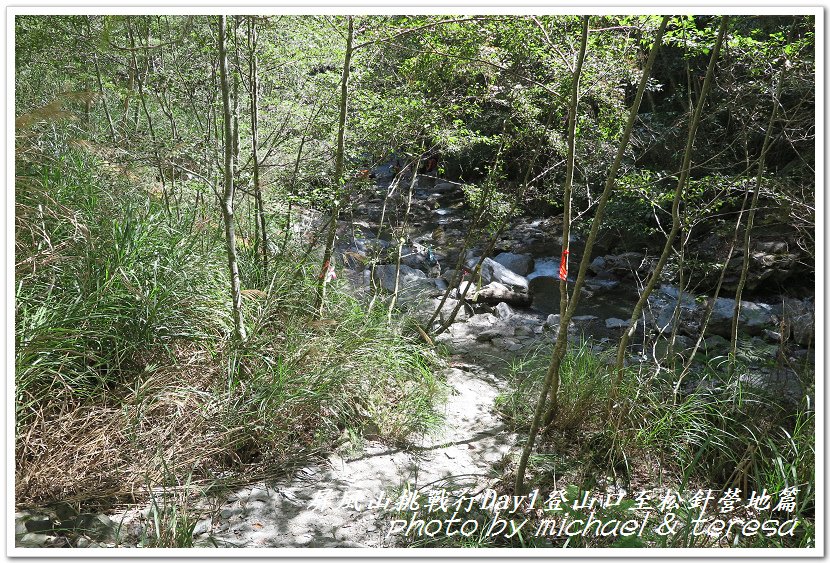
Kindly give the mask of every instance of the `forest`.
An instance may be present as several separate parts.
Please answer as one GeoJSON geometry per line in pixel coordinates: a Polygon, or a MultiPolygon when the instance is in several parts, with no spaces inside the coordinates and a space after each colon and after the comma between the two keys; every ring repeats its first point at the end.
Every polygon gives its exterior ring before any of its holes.
{"type": "Polygon", "coordinates": [[[713,548],[814,548],[823,545],[816,496],[816,400],[816,252],[816,103],[816,10],[796,15],[172,15],[36,15],[19,9],[14,16],[14,153],[14,407],[13,478],[16,548],[326,548],[713,548]]]}

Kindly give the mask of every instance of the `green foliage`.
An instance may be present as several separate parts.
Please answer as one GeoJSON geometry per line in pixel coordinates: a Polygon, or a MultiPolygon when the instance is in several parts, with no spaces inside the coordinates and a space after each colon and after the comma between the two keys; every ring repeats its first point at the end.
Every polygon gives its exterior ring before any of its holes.
{"type": "MultiPolygon", "coordinates": [[[[250,253],[242,260],[247,280],[263,289],[244,294],[250,339],[243,345],[231,345],[227,272],[220,228],[202,206],[165,208],[162,201],[124,178],[118,182],[99,173],[99,160],[75,151],[58,149],[62,156],[47,166],[32,162],[21,166],[29,175],[18,179],[17,215],[18,237],[16,352],[16,426],[20,473],[27,483],[48,480],[53,484],[31,494],[98,495],[96,489],[80,490],[72,460],[59,463],[65,449],[111,447],[82,472],[107,471],[106,463],[122,461],[118,472],[98,479],[117,479],[122,487],[140,475],[154,483],[158,473],[178,475],[182,466],[160,466],[145,456],[161,447],[167,458],[183,459],[199,479],[211,478],[223,468],[272,470],[289,460],[302,459],[331,445],[342,432],[368,433],[392,442],[402,442],[409,434],[427,432],[441,420],[432,407],[445,391],[433,372],[440,359],[403,334],[403,320],[390,326],[385,315],[370,311],[337,282],[330,285],[328,314],[335,320],[318,319],[313,305],[317,266],[291,249],[271,265],[267,279],[250,253]],[[76,416],[101,417],[120,430],[105,443],[64,444],[35,453],[30,441],[58,439],[72,428],[76,416]],[[62,429],[56,435],[40,433],[53,423],[62,429]]],[[[155,545],[180,545],[194,522],[174,505],[155,503],[155,545]]],[[[252,478],[243,472],[235,480],[252,478]]]]}

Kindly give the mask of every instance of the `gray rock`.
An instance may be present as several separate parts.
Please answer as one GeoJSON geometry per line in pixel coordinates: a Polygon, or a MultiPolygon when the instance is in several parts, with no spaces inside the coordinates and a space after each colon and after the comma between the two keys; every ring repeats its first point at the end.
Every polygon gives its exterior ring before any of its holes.
{"type": "Polygon", "coordinates": [[[494,257],[494,260],[516,273],[522,276],[528,275],[533,269],[534,262],[531,256],[527,254],[518,254],[510,252],[503,252],[494,257]]]}
{"type": "Polygon", "coordinates": [[[501,319],[506,319],[511,317],[516,313],[506,302],[501,302],[496,305],[495,309],[494,314],[501,319]]]}
{"type": "Polygon", "coordinates": [[[27,532],[36,533],[43,533],[51,531],[54,529],[54,523],[50,517],[43,515],[36,515],[25,520],[24,524],[27,532]]]}
{"type": "Polygon", "coordinates": [[[608,318],[605,322],[606,328],[613,329],[626,328],[630,326],[630,321],[617,318],[608,318]]]}
{"type": "Polygon", "coordinates": [[[108,516],[101,514],[81,514],[75,518],[74,528],[79,532],[96,541],[101,541],[112,538],[115,532],[116,525],[108,516]]]}
{"type": "Polygon", "coordinates": [[[549,327],[554,327],[559,325],[561,321],[561,314],[549,314],[544,324],[549,327]]]}
{"type": "Polygon", "coordinates": [[[431,191],[435,193],[440,194],[456,191],[460,188],[458,185],[448,182],[437,182],[431,191]]]}
{"type": "MultiPolygon", "coordinates": [[[[439,319],[442,324],[446,324],[458,303],[458,299],[452,299],[448,298],[442,307],[439,313],[439,319]]],[[[469,317],[468,306],[460,306],[453,322],[465,322],[469,317]]],[[[433,312],[440,302],[440,299],[435,299],[431,309],[433,312]]]]}
{"type": "MultiPolygon", "coordinates": [[[[376,266],[374,273],[374,281],[380,285],[386,292],[394,292],[396,264],[383,264],[376,266]]],[[[418,279],[425,279],[426,275],[424,272],[410,267],[401,263],[399,275],[400,286],[418,279]]]]}
{"type": "Polygon", "coordinates": [[[611,291],[620,285],[620,280],[610,279],[594,278],[585,281],[585,287],[594,294],[611,291]]]}
{"type": "Polygon", "coordinates": [[[589,265],[588,269],[596,275],[606,270],[607,266],[606,261],[604,257],[598,256],[589,265]]]}
{"type": "Polygon", "coordinates": [[[39,548],[46,547],[50,540],[50,536],[38,533],[27,533],[15,541],[16,546],[27,548],[39,548]]]}
{"type": "Polygon", "coordinates": [[[426,252],[420,252],[412,247],[403,247],[401,251],[401,263],[414,269],[426,272],[430,270],[431,265],[426,252]]]}
{"type": "Polygon", "coordinates": [[[584,323],[594,321],[598,319],[598,317],[594,315],[579,315],[581,316],[576,316],[572,317],[572,321],[580,323],[584,323]]]}
{"type": "Polygon", "coordinates": [[[502,325],[495,328],[484,330],[478,333],[476,337],[477,341],[483,342],[497,338],[513,337],[515,333],[515,327],[502,325]]]}
{"type": "MultiPolygon", "coordinates": [[[[764,329],[774,328],[777,323],[773,307],[767,304],[742,301],[739,322],[739,330],[752,335],[761,335],[764,329]]],[[[730,337],[735,300],[727,298],[718,298],[715,302],[707,329],[707,333],[730,337]]]]}
{"type": "Polygon", "coordinates": [[[551,277],[559,281],[559,260],[551,258],[549,259],[539,259],[535,260],[535,269],[526,276],[529,281],[534,278],[542,276],[551,277]]]}
{"type": "Polygon", "coordinates": [[[725,338],[719,335],[712,335],[705,338],[703,342],[706,350],[711,353],[714,352],[726,352],[730,347],[730,342],[725,338]]]}
{"type": "MultiPolygon", "coordinates": [[[[447,269],[441,274],[440,278],[444,280],[449,284],[452,284],[455,277],[458,271],[453,269],[447,269]]],[[[463,280],[459,279],[459,282],[463,280]]]]}
{"type": "Polygon", "coordinates": [[[781,336],[780,332],[773,331],[765,328],[762,335],[764,339],[768,342],[773,343],[777,343],[781,341],[781,336]]]}
{"type": "Polygon", "coordinates": [[[804,391],[797,373],[786,368],[754,370],[742,375],[740,379],[741,383],[747,386],[756,392],[760,393],[782,406],[789,409],[795,409],[804,395],[804,391]]]}
{"type": "Polygon", "coordinates": [[[792,338],[796,343],[802,346],[809,346],[814,344],[815,334],[815,324],[814,303],[810,300],[785,299],[783,307],[783,312],[785,323],[789,326],[792,338]]]}
{"type": "Polygon", "coordinates": [[[193,534],[195,536],[208,533],[212,530],[212,520],[209,518],[198,521],[194,527],[193,534]]]}
{"type": "Polygon", "coordinates": [[[474,298],[477,302],[490,304],[503,302],[519,306],[526,306],[530,305],[530,297],[527,292],[514,290],[496,281],[492,281],[483,287],[475,294],[474,298]]]}
{"type": "Polygon", "coordinates": [[[517,326],[515,329],[515,336],[523,338],[531,336],[534,334],[534,328],[526,326],[517,326]]]}
{"type": "MultiPolygon", "coordinates": [[[[480,272],[482,284],[488,284],[494,281],[506,286],[513,290],[524,291],[528,291],[528,281],[525,277],[514,272],[508,268],[490,258],[485,258],[481,266],[480,272]]],[[[477,260],[472,259],[467,262],[468,268],[472,269],[477,265],[477,260]]]]}
{"type": "Polygon", "coordinates": [[[459,285],[457,289],[458,295],[453,298],[460,299],[463,294],[464,299],[471,300],[473,299],[477,291],[478,286],[475,282],[469,281],[462,281],[459,285]]]}
{"type": "Polygon", "coordinates": [[[664,296],[667,300],[672,301],[676,304],[679,297],[681,301],[681,307],[695,308],[697,305],[694,295],[681,290],[675,286],[667,284],[662,284],[658,289],[656,293],[659,295],[664,296]]]}
{"type": "Polygon", "coordinates": [[[522,344],[511,338],[493,338],[492,343],[499,348],[512,352],[520,351],[523,347],[522,344]]]}
{"type": "Polygon", "coordinates": [[[220,517],[226,520],[231,518],[242,513],[241,508],[231,508],[223,508],[220,513],[220,517]]]}

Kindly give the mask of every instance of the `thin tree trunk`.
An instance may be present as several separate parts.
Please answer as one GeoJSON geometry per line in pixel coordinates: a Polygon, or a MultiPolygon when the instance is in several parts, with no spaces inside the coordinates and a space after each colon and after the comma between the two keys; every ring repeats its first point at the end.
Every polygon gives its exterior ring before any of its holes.
{"type": "MultiPolygon", "coordinates": [[[[107,104],[105,89],[104,90],[99,61],[97,55],[97,51],[93,47],[93,58],[96,74],[96,78],[99,92],[101,96],[101,99],[109,130],[111,142],[114,144],[116,140],[116,135],[115,128],[112,117],[107,104]]],[[[86,18],[87,34],[92,37],[90,18],[86,18]]]]}
{"type": "MultiPolygon", "coordinates": [[[[463,279],[463,269],[465,265],[466,253],[474,236],[483,221],[494,185],[494,181],[488,180],[485,185],[475,217],[468,229],[454,268],[455,272],[438,305],[426,325],[428,331],[438,317],[451,292],[463,279]]],[[[459,297],[459,301],[456,305],[447,322],[442,323],[438,330],[432,335],[438,335],[445,331],[453,321],[464,302],[469,287],[468,285],[459,297]]],[[[502,132],[502,139],[493,165],[489,174],[493,175],[498,166],[505,143],[504,139],[507,127],[507,121],[505,121],[502,132]]],[[[474,270],[474,275],[478,275],[478,269],[490,250],[486,250],[482,255],[474,270]]],[[[412,173],[417,175],[417,167],[412,173]]],[[[492,249],[492,244],[487,246],[492,249]]]]}
{"type": "Polygon", "coordinates": [[[763,175],[766,154],[769,149],[772,129],[778,116],[779,102],[783,88],[788,62],[785,57],[779,76],[773,97],[773,106],[767,126],[758,163],[757,175],[743,240],[743,260],[741,273],[735,295],[735,303],[731,328],[731,347],[730,351],[733,362],[737,349],[737,336],[743,290],[745,286],[749,265],[749,250],[751,237],[763,175]]]}
{"type": "Polygon", "coordinates": [[[242,314],[241,284],[238,267],[234,223],[234,137],[232,119],[226,43],[226,25],[225,16],[219,16],[219,45],[221,88],[223,104],[224,146],[224,190],[221,202],[221,209],[224,223],[231,287],[231,292],[235,337],[239,341],[244,341],[247,337],[242,314]]]}
{"type": "MultiPolygon", "coordinates": [[[[317,117],[322,110],[324,106],[320,105],[315,113],[310,117],[300,142],[295,161],[290,183],[291,193],[295,193],[304,145],[308,139],[309,132],[317,117]]],[[[283,242],[280,251],[280,257],[284,254],[288,246],[290,239],[293,201],[289,198],[288,207],[284,229],[283,242]]]]}
{"type": "MultiPolygon", "coordinates": [[[[141,75],[138,71],[139,66],[136,54],[136,46],[133,29],[128,18],[128,24],[129,36],[132,49],[131,53],[134,67],[136,68],[136,83],[138,90],[140,105],[147,119],[150,137],[153,147],[153,156],[162,186],[162,192],[168,219],[171,215],[171,211],[170,200],[164,167],[159,150],[159,146],[152,117],[147,107],[143,81],[141,75]]],[[[145,45],[145,68],[148,63],[145,45]]]]}
{"type": "MultiPolygon", "coordinates": [[[[622,161],[637,115],[646,85],[669,18],[669,16],[664,16],[655,37],[654,45],[642,74],[635,98],[629,113],[629,117],[621,139],[615,159],[608,173],[603,191],[598,202],[596,212],[586,244],[571,298],[566,311],[560,313],[560,332],[567,327],[579,301],[581,287],[584,283],[592,249],[596,239],[606,206],[614,185],[616,176],[622,161]]],[[[524,478],[528,462],[541,422],[550,388],[555,376],[558,378],[561,360],[564,355],[564,339],[557,338],[557,342],[553,353],[552,360],[542,386],[534,413],[529,434],[518,465],[514,490],[520,495],[524,488],[524,478]]]]}
{"type": "Polygon", "coordinates": [[[325,301],[325,291],[328,269],[332,267],[331,262],[337,227],[337,220],[343,203],[341,199],[344,195],[343,185],[344,181],[344,151],[346,122],[348,99],[348,85],[354,37],[354,25],[353,16],[347,16],[348,22],[347,40],[341,82],[341,93],[335,166],[335,201],[332,211],[332,220],[329,227],[320,276],[318,282],[317,303],[315,308],[322,314],[325,301]]]}
{"type": "MultiPolygon", "coordinates": [[[[258,82],[257,35],[256,23],[253,17],[249,15],[248,24],[248,35],[250,51],[249,58],[249,75],[250,91],[252,170],[257,218],[256,224],[261,235],[261,255],[264,279],[267,279],[268,265],[268,240],[262,192],[260,182],[260,165],[258,153],[258,95],[259,91],[258,82]]],[[[257,235],[254,242],[255,255],[260,256],[260,239],[257,235]]]]}
{"type": "Polygon", "coordinates": [[[728,26],[729,16],[723,16],[717,38],[713,47],[700,96],[697,101],[689,128],[680,174],[673,198],[672,211],[672,227],[669,233],[658,261],[632,312],[630,320],[630,326],[623,332],[618,347],[615,365],[615,374],[610,392],[607,413],[609,417],[624,374],[624,362],[627,346],[636,329],[641,314],[647,300],[660,278],[663,269],[671,252],[675,239],[680,228],[680,205],[690,173],[692,154],[697,131],[705,102],[713,79],[714,69],[718,59],[721,46],[728,26]]]}
{"type": "MultiPolygon", "coordinates": [[[[559,288],[560,292],[560,322],[568,305],[568,296],[567,279],[572,197],[571,197],[575,165],[575,137],[576,121],[578,113],[579,87],[582,69],[586,53],[589,22],[589,16],[583,16],[580,48],[573,74],[570,101],[568,111],[568,120],[566,170],[563,199],[564,204],[562,246],[559,288]]],[[[559,376],[558,369],[550,386],[549,408],[545,417],[545,425],[549,424],[555,415],[558,401],[559,376]]],[[[561,322],[556,341],[563,339],[564,343],[561,349],[567,351],[568,337],[567,324],[562,327],[561,322]]]]}
{"type": "MultiPolygon", "coordinates": [[[[390,302],[387,315],[388,321],[391,323],[392,314],[397,301],[399,289],[399,277],[401,262],[401,258],[402,248],[405,241],[408,228],[409,218],[414,187],[417,181],[417,174],[413,173],[408,190],[407,204],[402,227],[398,242],[397,253],[394,290],[390,302]]],[[[416,164],[414,170],[417,170],[420,165],[420,159],[416,164]]]]}

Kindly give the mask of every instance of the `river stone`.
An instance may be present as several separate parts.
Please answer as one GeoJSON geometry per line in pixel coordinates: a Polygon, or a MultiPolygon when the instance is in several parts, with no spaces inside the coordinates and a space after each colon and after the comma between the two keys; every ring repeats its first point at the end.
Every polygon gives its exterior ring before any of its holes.
{"type": "Polygon", "coordinates": [[[604,257],[598,256],[592,261],[588,267],[589,270],[596,275],[597,275],[606,270],[606,261],[604,257]]]}
{"type": "Polygon", "coordinates": [[[516,273],[522,276],[528,275],[533,269],[534,260],[529,254],[518,254],[510,252],[503,252],[494,257],[494,260],[516,273]]]}
{"type": "Polygon", "coordinates": [[[50,517],[43,515],[37,515],[27,519],[26,519],[24,524],[27,532],[38,533],[48,532],[54,529],[54,523],[50,517]]]}
{"type": "Polygon", "coordinates": [[[28,548],[41,548],[46,546],[50,539],[49,535],[37,533],[27,533],[15,541],[16,546],[28,548]]]}
{"type": "MultiPolygon", "coordinates": [[[[447,298],[439,313],[439,319],[442,324],[446,324],[459,301],[455,299],[447,298]]],[[[468,307],[466,306],[461,306],[458,310],[453,322],[464,322],[469,318],[468,307]]],[[[433,312],[440,302],[440,299],[435,299],[431,307],[433,312]]]]}
{"type": "Polygon", "coordinates": [[[73,527],[91,539],[97,541],[101,541],[110,538],[114,535],[115,525],[113,521],[107,516],[102,514],[80,514],[75,520],[73,527]]]}
{"type": "Polygon", "coordinates": [[[506,319],[514,315],[515,311],[508,304],[504,302],[500,302],[495,306],[494,314],[498,317],[502,319],[506,319]]]}
{"type": "Polygon", "coordinates": [[[762,394],[786,408],[795,409],[802,398],[804,393],[798,374],[793,370],[786,368],[777,368],[771,369],[761,368],[742,375],[740,379],[741,383],[762,394]]]}
{"type": "MultiPolygon", "coordinates": [[[[501,264],[490,258],[485,258],[482,263],[480,271],[482,284],[488,284],[494,281],[504,285],[511,289],[519,291],[528,291],[528,281],[525,277],[514,272],[501,264]]],[[[467,262],[468,268],[473,269],[477,263],[477,259],[472,259],[467,262]]]]}
{"type": "MultiPolygon", "coordinates": [[[[390,293],[395,292],[395,264],[381,264],[375,267],[374,280],[382,288],[390,293]]],[[[413,284],[419,279],[426,279],[427,275],[423,272],[410,267],[405,264],[401,264],[399,289],[404,286],[413,284]]]]}
{"type": "Polygon", "coordinates": [[[630,321],[617,318],[608,318],[605,322],[605,326],[609,329],[614,329],[625,328],[630,326],[630,321]]]}
{"type": "Polygon", "coordinates": [[[475,295],[475,300],[478,302],[491,304],[496,303],[503,302],[518,306],[529,306],[531,301],[529,294],[523,291],[516,291],[498,282],[493,281],[481,288],[475,295]]]}
{"type": "Polygon", "coordinates": [[[476,293],[478,285],[474,282],[470,281],[462,281],[459,285],[457,289],[458,295],[453,297],[460,299],[463,294],[465,300],[472,300],[476,293]]]}
{"type": "Polygon", "coordinates": [[[611,279],[593,278],[585,281],[585,287],[593,293],[603,292],[607,292],[614,289],[620,285],[620,280],[611,279]]]}
{"type": "Polygon", "coordinates": [[[793,340],[798,344],[802,346],[809,346],[814,342],[815,334],[815,320],[813,303],[810,300],[784,299],[783,312],[785,321],[790,327],[793,340]]]}
{"type": "Polygon", "coordinates": [[[476,340],[482,342],[497,338],[513,337],[515,333],[515,327],[507,325],[501,325],[479,332],[476,336],[476,340]]]}
{"type": "MultiPolygon", "coordinates": [[[[772,305],[742,301],[739,323],[739,331],[745,332],[751,335],[761,335],[764,329],[775,329],[777,322],[772,305]]],[[[728,298],[718,298],[715,302],[710,320],[707,327],[707,333],[730,337],[735,300],[728,298]]]]}
{"type": "Polygon", "coordinates": [[[403,247],[401,251],[401,263],[411,268],[425,272],[429,271],[431,267],[427,253],[419,251],[413,247],[403,247]]]}
{"type": "Polygon", "coordinates": [[[518,351],[523,347],[522,344],[511,338],[497,337],[492,339],[492,344],[499,348],[512,352],[518,351]]]}

